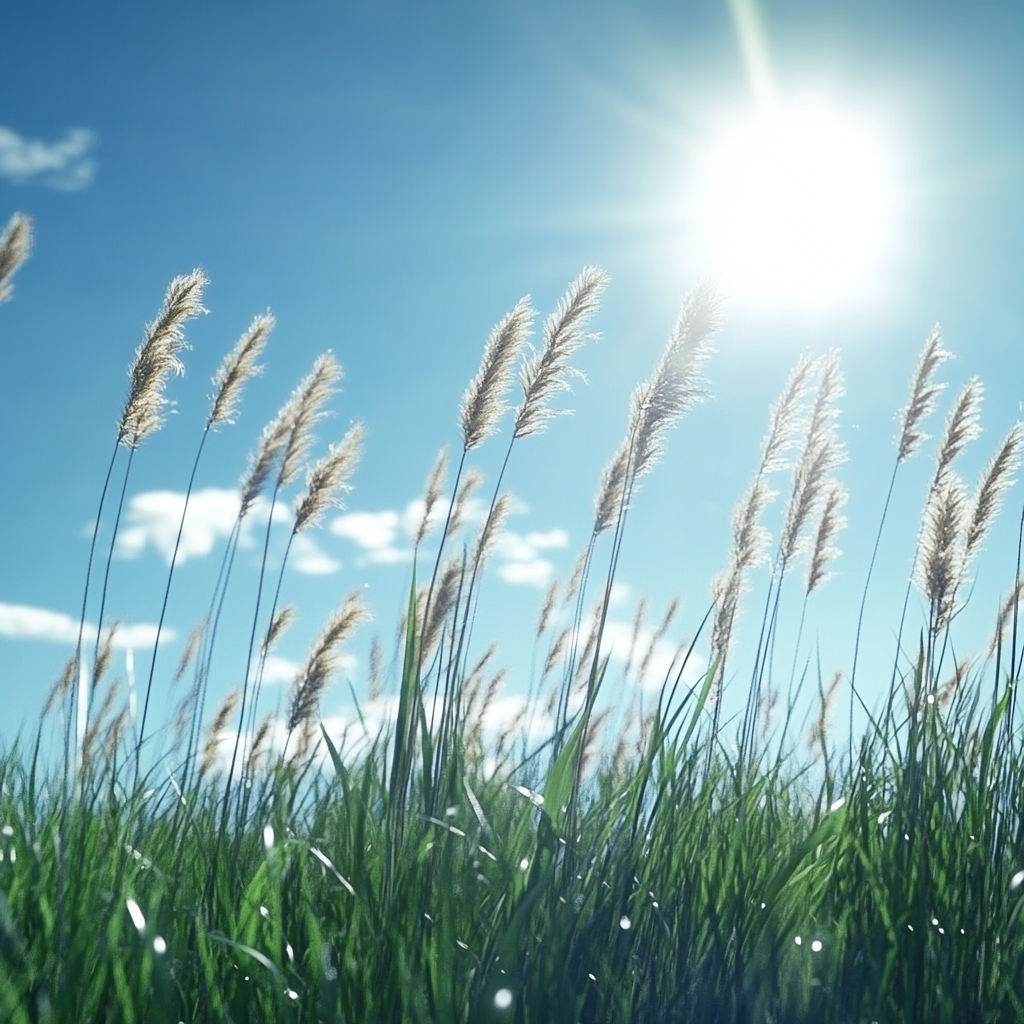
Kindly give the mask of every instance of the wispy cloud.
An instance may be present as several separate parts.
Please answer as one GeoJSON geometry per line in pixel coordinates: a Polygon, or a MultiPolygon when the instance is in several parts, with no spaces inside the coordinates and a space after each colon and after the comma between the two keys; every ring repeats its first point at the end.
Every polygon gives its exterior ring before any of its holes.
{"type": "MultiPolygon", "coordinates": [[[[356,564],[395,564],[409,562],[412,558],[412,549],[406,542],[410,533],[411,516],[402,514],[395,510],[388,509],[375,512],[356,511],[344,514],[334,519],[330,526],[331,532],[354,543],[362,549],[363,554],[356,564]]],[[[411,530],[416,530],[413,524],[411,530]]]]}
{"type": "MultiPolygon", "coordinates": [[[[0,635],[12,639],[21,639],[63,644],[75,644],[78,638],[79,620],[64,613],[27,605],[0,603],[0,635]]],[[[114,647],[121,649],[143,647],[154,644],[156,636],[156,625],[150,623],[120,624],[114,636],[114,647]]],[[[83,638],[88,642],[94,642],[96,637],[96,625],[86,622],[83,638]]],[[[165,626],[161,633],[161,644],[173,640],[177,633],[165,626]]]]}
{"type": "MultiPolygon", "coordinates": [[[[402,512],[394,509],[349,512],[335,518],[330,526],[331,532],[356,544],[363,551],[356,564],[400,564],[410,562],[414,554],[410,542],[415,535],[423,514],[424,505],[421,498],[409,503],[402,512]]],[[[499,536],[495,549],[498,575],[509,584],[542,587],[549,585],[555,566],[540,554],[544,550],[567,547],[569,540],[566,530],[556,528],[545,531],[534,531],[523,534],[506,530],[499,536]]],[[[468,504],[464,519],[469,527],[482,521],[487,511],[486,504],[473,498],[468,504]]],[[[437,526],[444,519],[447,508],[437,508],[432,518],[437,526]]]]}
{"type": "Polygon", "coordinates": [[[540,556],[541,551],[554,548],[565,548],[570,540],[566,531],[557,528],[542,532],[530,532],[524,535],[511,531],[505,531],[500,535],[496,548],[496,555],[500,562],[497,572],[504,581],[513,585],[527,585],[543,588],[549,584],[554,572],[554,565],[547,559],[540,556]]]}
{"type": "MultiPolygon", "coordinates": [[[[124,526],[118,537],[116,553],[119,558],[136,559],[152,546],[169,565],[185,503],[185,493],[161,490],[140,493],[130,499],[124,526]]],[[[236,521],[240,505],[239,493],[232,489],[207,488],[194,492],[190,498],[176,561],[179,565],[190,558],[207,556],[218,541],[228,537],[236,521]]],[[[264,499],[258,499],[245,521],[240,544],[251,547],[253,525],[266,520],[270,504],[264,499]]],[[[291,523],[291,513],[285,504],[277,504],[274,509],[274,522],[284,525],[291,523]]]]}
{"type": "Polygon", "coordinates": [[[330,556],[320,548],[312,538],[304,534],[298,534],[293,541],[289,565],[292,570],[307,575],[326,575],[338,572],[342,567],[342,563],[330,556]]]}
{"type": "Polygon", "coordinates": [[[96,164],[90,155],[96,142],[96,134],[85,128],[71,128],[61,139],[51,142],[25,138],[9,128],[0,125],[0,177],[19,183],[35,182],[63,191],[71,191],[87,188],[95,176],[96,164]]]}

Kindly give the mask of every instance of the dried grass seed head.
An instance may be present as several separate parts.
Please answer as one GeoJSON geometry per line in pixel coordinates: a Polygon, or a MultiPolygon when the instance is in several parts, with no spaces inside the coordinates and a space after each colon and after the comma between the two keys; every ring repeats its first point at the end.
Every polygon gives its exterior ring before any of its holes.
{"type": "Polygon", "coordinates": [[[426,483],[424,495],[424,506],[423,515],[415,535],[415,545],[418,546],[430,531],[432,524],[432,515],[440,500],[444,491],[446,484],[448,457],[447,447],[443,447],[438,453],[426,483]]]}
{"type": "Polygon", "coordinates": [[[135,449],[163,424],[163,407],[167,404],[164,392],[168,375],[183,373],[183,365],[177,355],[186,347],[183,327],[187,320],[206,311],[201,303],[202,291],[208,280],[198,268],[190,274],[177,277],[170,284],[161,310],[156,320],[147,326],[144,341],[137,350],[129,371],[130,385],[118,429],[118,443],[135,449]]]}
{"type": "Polygon", "coordinates": [[[201,772],[205,774],[214,766],[219,748],[221,735],[226,728],[241,696],[237,689],[230,692],[225,698],[214,717],[207,727],[205,735],[203,753],[201,764],[201,772]]]}
{"type": "Polygon", "coordinates": [[[1024,442],[1024,426],[1018,421],[1011,429],[981,475],[971,507],[964,542],[964,569],[965,573],[980,548],[981,542],[999,511],[1003,494],[1013,483],[1011,476],[1019,467],[1022,442],[1024,442]]]}
{"type": "Polygon", "coordinates": [[[583,374],[567,362],[590,336],[584,333],[586,322],[598,307],[601,294],[607,284],[607,276],[600,268],[586,266],[577,279],[572,283],[556,309],[544,322],[544,346],[524,363],[519,375],[524,397],[515,415],[514,437],[518,438],[542,432],[552,417],[566,414],[568,410],[557,411],[550,409],[548,403],[558,392],[571,391],[571,377],[583,378],[583,374]]]}
{"type": "Polygon", "coordinates": [[[276,645],[282,635],[296,619],[296,612],[293,605],[286,605],[276,612],[262,644],[262,652],[264,656],[268,655],[276,645]]]}
{"type": "Polygon", "coordinates": [[[208,421],[211,428],[233,422],[245,382],[263,371],[256,362],[263,350],[275,323],[273,316],[267,313],[255,317],[249,327],[225,358],[213,379],[215,390],[208,421]]]}
{"type": "Polygon", "coordinates": [[[32,242],[31,220],[21,213],[14,213],[0,238],[0,303],[9,300],[13,291],[9,282],[15,273],[31,252],[32,242]]]}
{"type": "Polygon", "coordinates": [[[337,390],[336,384],[343,378],[342,368],[330,351],[318,356],[311,371],[300,383],[291,400],[290,427],[282,452],[278,483],[278,487],[284,487],[296,478],[307,458],[314,441],[313,426],[327,414],[322,407],[337,390]]]}
{"type": "Polygon", "coordinates": [[[305,493],[297,500],[293,530],[296,534],[320,522],[327,509],[331,507],[343,507],[339,492],[349,489],[348,482],[358,465],[363,451],[366,430],[363,422],[357,422],[348,431],[340,443],[331,447],[328,453],[314,464],[307,473],[305,493]]]}
{"type": "Polygon", "coordinates": [[[628,436],[621,444],[603,469],[598,491],[594,501],[595,519],[593,532],[595,536],[600,535],[616,523],[625,503],[631,450],[628,436]]]}
{"type": "Polygon", "coordinates": [[[493,508],[485,518],[481,526],[474,544],[474,566],[477,571],[486,563],[499,539],[512,507],[513,499],[511,492],[505,490],[497,498],[493,508]]]}
{"type": "Polygon", "coordinates": [[[960,391],[947,418],[942,443],[938,453],[933,487],[937,485],[967,444],[979,437],[981,432],[980,421],[980,413],[983,396],[983,384],[979,378],[971,377],[960,391]]]}
{"type": "Polygon", "coordinates": [[[477,448],[489,436],[497,431],[499,421],[506,410],[504,399],[511,384],[513,367],[529,334],[534,314],[528,296],[523,296],[510,313],[504,316],[494,328],[487,342],[479,369],[463,396],[460,414],[460,424],[465,451],[477,448]]]}
{"type": "Polygon", "coordinates": [[[311,647],[305,664],[293,684],[287,718],[287,728],[290,733],[310,718],[318,706],[320,697],[327,687],[338,665],[341,644],[353,633],[358,626],[370,619],[370,613],[363,602],[361,592],[357,590],[351,593],[340,608],[329,617],[320,635],[311,647]]]}
{"type": "Polygon", "coordinates": [[[941,330],[937,324],[929,333],[918,359],[912,379],[908,402],[900,415],[900,431],[897,444],[897,463],[914,456],[928,436],[921,429],[921,424],[934,411],[938,396],[947,384],[934,382],[934,376],[940,365],[953,356],[944,348],[941,330]]]}
{"type": "Polygon", "coordinates": [[[441,567],[421,634],[421,648],[423,657],[428,656],[438,643],[447,617],[455,606],[461,591],[465,564],[460,556],[452,556],[441,567]]]}
{"type": "Polygon", "coordinates": [[[761,465],[758,473],[772,473],[787,467],[786,453],[798,443],[802,404],[806,396],[814,367],[814,360],[804,353],[790,373],[779,397],[770,409],[768,430],[762,443],[761,465]]]}
{"type": "Polygon", "coordinates": [[[832,576],[827,566],[842,553],[834,544],[835,537],[846,526],[846,518],[840,513],[847,500],[847,492],[844,486],[835,479],[826,484],[826,493],[808,564],[805,592],[808,595],[826,582],[832,576]]]}
{"type": "Polygon", "coordinates": [[[187,639],[176,667],[172,680],[175,683],[179,682],[185,674],[193,660],[205,635],[209,619],[205,616],[193,629],[187,639]]]}
{"type": "Polygon", "coordinates": [[[839,365],[838,352],[834,350],[820,360],[819,379],[812,404],[801,452],[794,469],[792,490],[785,514],[780,547],[780,564],[784,566],[800,551],[803,532],[813,513],[823,499],[829,474],[845,460],[845,451],[835,435],[835,421],[838,414],[837,403],[844,393],[843,377],[839,365]]]}
{"type": "Polygon", "coordinates": [[[447,529],[446,537],[454,536],[465,524],[470,515],[473,497],[482,484],[484,479],[483,475],[475,468],[471,468],[464,473],[456,497],[447,529]]]}
{"type": "Polygon", "coordinates": [[[291,427],[292,400],[289,399],[272,420],[265,426],[255,449],[250,455],[247,467],[240,482],[241,501],[240,506],[239,519],[244,518],[251,509],[278,464],[285,446],[291,427]]]}
{"type": "Polygon", "coordinates": [[[709,395],[701,370],[712,351],[711,338],[721,325],[720,300],[713,282],[706,280],[698,284],[685,300],[663,355],[647,385],[634,392],[638,397],[634,405],[635,430],[629,431],[634,439],[634,456],[631,476],[638,479],[651,470],[663,453],[665,432],[682,415],[709,395]]]}
{"type": "Polygon", "coordinates": [[[932,490],[926,510],[920,557],[915,578],[917,585],[928,601],[932,612],[933,631],[937,633],[951,619],[956,589],[962,577],[963,565],[963,542],[968,516],[968,505],[964,486],[958,475],[951,470],[945,472],[936,487],[932,490]]]}

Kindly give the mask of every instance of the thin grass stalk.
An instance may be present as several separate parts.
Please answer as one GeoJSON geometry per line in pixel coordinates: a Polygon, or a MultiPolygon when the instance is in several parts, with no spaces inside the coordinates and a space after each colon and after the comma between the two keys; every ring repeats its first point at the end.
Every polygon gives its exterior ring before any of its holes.
{"type": "Polygon", "coordinates": [[[146,687],[135,752],[136,765],[135,769],[136,781],[138,777],[141,752],[145,737],[145,730],[158,650],[170,594],[176,560],[179,549],[190,499],[198,467],[211,425],[208,422],[203,432],[192,467],[186,491],[183,509],[177,532],[161,605],[146,687]]]}
{"type": "MultiPolygon", "coordinates": [[[[116,541],[134,455],[136,448],[131,446],[124,476],[105,566],[99,613],[96,626],[96,642],[94,650],[94,665],[98,658],[101,644],[102,628],[109,583],[109,578],[116,541]]],[[[89,714],[91,701],[87,700],[85,706],[84,725],[88,728],[89,714]]]]}

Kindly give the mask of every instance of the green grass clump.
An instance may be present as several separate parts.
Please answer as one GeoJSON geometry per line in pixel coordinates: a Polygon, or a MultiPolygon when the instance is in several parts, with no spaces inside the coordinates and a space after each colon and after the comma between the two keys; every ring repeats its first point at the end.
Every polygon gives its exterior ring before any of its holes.
{"type": "MultiPolygon", "coordinates": [[[[483,569],[509,503],[499,481],[476,539],[447,556],[476,481],[467,459],[495,430],[534,313],[524,299],[497,325],[461,407],[462,450],[450,488],[443,456],[429,478],[416,548],[443,521],[428,582],[412,579],[396,657],[395,716],[359,746],[335,744],[318,715],[342,645],[367,614],[354,594],[330,617],[293,685],[285,719],[257,721],[260,679],[267,654],[287,624],[264,552],[244,683],[207,722],[205,704],[217,628],[243,520],[264,491],[273,506],[309,456],[313,426],[340,370],[323,356],[264,432],[242,481],[240,510],[209,610],[174,675],[193,679],[170,729],[144,729],[158,648],[155,644],[140,723],[103,683],[114,630],[103,630],[104,575],[92,658],[85,649],[92,552],[77,649],[52,693],[31,746],[19,741],[0,754],[0,1020],[15,1022],[213,1021],[406,1022],[1005,1022],[1024,1019],[1024,815],[1021,750],[1013,700],[1020,673],[1016,585],[996,631],[992,658],[971,664],[948,655],[951,627],[969,592],[968,566],[1016,463],[1022,437],[1014,427],[970,499],[951,467],[976,426],[976,402],[965,390],[946,423],[919,544],[918,581],[929,610],[915,657],[897,661],[886,701],[845,751],[829,741],[828,719],[841,677],[824,683],[810,761],[789,731],[763,728],[779,688],[772,671],[780,592],[802,547],[810,549],[804,600],[824,581],[843,496],[834,472],[844,459],[833,425],[841,383],[836,356],[800,363],[773,413],[757,476],[736,510],[733,551],[709,609],[711,664],[688,686],[692,650],[679,652],[656,701],[613,755],[601,744],[608,654],[601,642],[626,521],[641,480],[661,455],[668,427],[702,396],[700,373],[718,317],[712,290],[702,285],[687,299],[660,363],[633,395],[625,437],[601,477],[592,536],[562,599],[572,623],[552,645],[536,690],[549,689],[550,735],[532,747],[518,721],[495,744],[483,729],[484,710],[497,689],[487,657],[471,662],[472,632],[483,569]],[[735,682],[733,631],[747,572],[764,559],[769,538],[759,523],[773,495],[765,482],[795,445],[793,481],[735,746],[726,743],[722,691],[735,682]],[[54,766],[44,749],[45,727],[54,708],[63,711],[63,760],[54,766]],[[604,534],[612,544],[593,615],[584,605],[604,534]]],[[[517,443],[545,428],[605,279],[586,269],[544,325],[543,343],[519,371],[523,391],[501,475],[517,443]]],[[[137,355],[112,462],[127,448],[122,501],[134,452],[159,423],[164,383],[183,344],[182,322],[199,308],[202,274],[177,279],[137,355]]],[[[361,426],[310,468],[291,534],[317,522],[354,469],[363,442],[361,426]]],[[[945,354],[933,332],[915,372],[893,472],[916,451],[939,388],[932,379],[945,354]]],[[[233,405],[273,322],[257,319],[222,368],[202,442],[233,405]]]]}

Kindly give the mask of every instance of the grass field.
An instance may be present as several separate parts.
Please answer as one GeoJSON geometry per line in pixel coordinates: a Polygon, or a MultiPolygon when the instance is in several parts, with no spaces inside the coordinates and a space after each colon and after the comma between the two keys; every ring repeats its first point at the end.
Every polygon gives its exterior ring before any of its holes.
{"type": "MultiPolygon", "coordinates": [[[[495,739],[481,725],[501,678],[472,636],[477,586],[509,505],[500,478],[473,543],[451,543],[473,489],[472,452],[511,419],[506,465],[520,439],[543,432],[606,282],[601,271],[586,269],[543,325],[543,344],[523,360],[532,310],[522,302],[497,324],[462,404],[460,445],[451,472],[441,457],[427,480],[417,562],[398,645],[394,719],[359,747],[339,749],[319,721],[319,704],[346,641],[367,615],[357,594],[346,598],[324,626],[292,688],[284,720],[258,717],[261,666],[290,620],[266,558],[249,645],[250,678],[216,710],[205,705],[218,620],[244,516],[261,494],[274,503],[310,462],[311,433],[339,372],[331,356],[321,357],[263,433],[241,483],[242,506],[206,616],[175,671],[186,693],[160,755],[152,755],[151,674],[134,720],[108,677],[112,635],[100,612],[94,647],[84,632],[32,735],[0,753],[0,1021],[560,1022],[948,1022],[1024,1020],[1024,813],[1020,732],[1014,698],[1021,662],[1018,628],[1019,551],[1007,552],[1009,594],[989,652],[964,660],[949,653],[950,633],[970,591],[970,566],[1018,463],[1022,436],[1014,427],[970,493],[956,474],[957,457],[976,435],[979,387],[972,381],[951,401],[922,520],[915,578],[929,617],[899,625],[909,657],[894,666],[887,697],[859,738],[829,727],[837,696],[858,700],[856,657],[849,677],[817,678],[820,708],[810,757],[803,736],[763,726],[779,691],[773,639],[783,585],[807,597],[826,579],[845,494],[835,474],[844,457],[834,420],[843,385],[836,354],[799,362],[771,413],[759,468],[735,510],[733,551],[696,638],[710,665],[691,687],[682,649],[656,700],[617,744],[600,698],[609,660],[602,636],[628,513],[678,418],[703,396],[701,368],[718,321],[714,289],[700,284],[687,299],[658,366],[634,392],[625,436],[598,484],[592,541],[556,597],[570,625],[551,638],[554,591],[537,634],[550,646],[535,694],[555,724],[541,742],[528,742],[524,720],[495,739]],[[770,557],[774,570],[762,620],[748,610],[745,627],[759,638],[752,664],[740,663],[733,637],[749,570],[770,557]],[[761,523],[780,470],[792,481],[774,548],[761,523]],[[740,718],[722,723],[722,686],[748,686],[740,718]],[[42,739],[53,728],[64,740],[57,764],[42,739]],[[594,539],[610,535],[611,560],[600,565],[594,539]],[[521,401],[505,407],[518,367],[521,401]]],[[[175,279],[137,354],[111,460],[128,463],[161,422],[164,384],[184,344],[184,322],[201,308],[202,274],[175,279]]],[[[345,486],[362,452],[361,425],[309,468],[293,514],[293,537],[317,522],[345,486]]],[[[941,392],[936,377],[947,355],[937,330],[927,338],[901,418],[892,474],[917,453],[941,392]]],[[[274,324],[258,317],[223,364],[203,436],[228,418],[274,324]]],[[[15,219],[0,242],[0,298],[28,248],[29,224],[15,219]]],[[[111,557],[94,539],[83,599],[104,602],[111,557]]],[[[96,524],[117,507],[107,474],[96,524]]]]}

